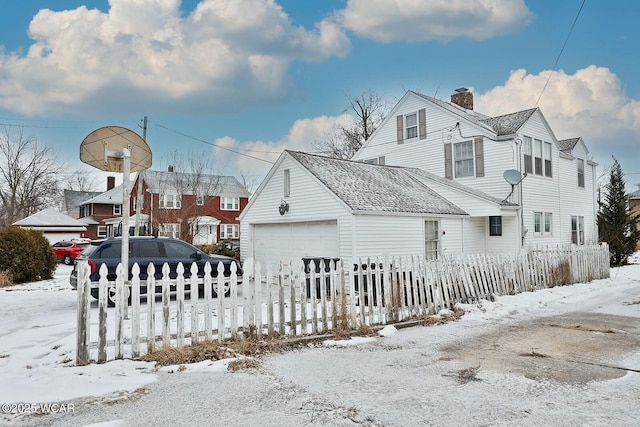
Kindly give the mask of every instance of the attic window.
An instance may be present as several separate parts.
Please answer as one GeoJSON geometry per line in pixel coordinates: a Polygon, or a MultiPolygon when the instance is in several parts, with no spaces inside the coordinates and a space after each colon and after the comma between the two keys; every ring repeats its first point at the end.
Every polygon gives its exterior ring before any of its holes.
{"type": "Polygon", "coordinates": [[[418,132],[417,113],[413,113],[405,116],[405,127],[406,131],[405,134],[407,140],[418,137],[418,132]]]}
{"type": "Polygon", "coordinates": [[[283,193],[284,197],[286,197],[290,196],[290,170],[285,168],[284,173],[284,189],[283,193]]]}

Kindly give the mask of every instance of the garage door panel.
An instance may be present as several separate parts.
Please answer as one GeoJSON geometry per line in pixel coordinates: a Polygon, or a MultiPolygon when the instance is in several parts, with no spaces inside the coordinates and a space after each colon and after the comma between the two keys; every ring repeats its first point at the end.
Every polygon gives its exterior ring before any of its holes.
{"type": "Polygon", "coordinates": [[[298,223],[276,224],[260,224],[254,226],[254,251],[255,257],[258,261],[270,263],[271,267],[277,269],[280,261],[286,263],[299,261],[303,257],[309,256],[330,257],[338,257],[337,220],[332,221],[319,221],[298,223]]]}

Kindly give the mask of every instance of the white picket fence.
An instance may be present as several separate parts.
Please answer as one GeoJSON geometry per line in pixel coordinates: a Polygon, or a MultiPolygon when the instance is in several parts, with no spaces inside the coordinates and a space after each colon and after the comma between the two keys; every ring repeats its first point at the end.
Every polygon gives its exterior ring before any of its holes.
{"type": "Polygon", "coordinates": [[[233,263],[231,277],[224,278],[223,264],[217,266],[218,277],[213,278],[208,264],[203,278],[197,278],[197,267],[192,265],[191,278],[183,278],[183,265],[178,265],[178,279],[170,280],[168,264],[163,267],[163,278],[155,281],[153,264],[148,269],[148,279],[140,281],[137,263],[132,266],[133,280],[125,282],[122,266],[118,268],[116,282],[107,282],[105,265],[100,271],[102,277],[97,285],[89,280],[89,267],[85,261],[78,264],[78,320],[76,361],[79,365],[141,355],[165,346],[179,347],[203,341],[254,336],[297,336],[314,335],[335,330],[352,331],[363,327],[389,324],[418,318],[461,303],[466,303],[499,295],[511,294],[609,277],[609,250],[606,244],[568,248],[539,248],[518,256],[485,254],[452,256],[432,261],[417,257],[359,259],[357,263],[323,262],[318,266],[311,263],[306,271],[302,263],[281,264],[278,272],[263,271],[260,264],[249,260],[244,263],[242,279],[239,283],[233,263]],[[107,290],[116,288],[117,298],[115,307],[107,307],[107,290]],[[99,296],[97,303],[90,296],[91,286],[98,286],[99,296]],[[140,286],[147,287],[146,303],[141,303],[140,286]],[[216,291],[220,283],[228,289],[227,297],[216,291]],[[127,308],[125,287],[130,291],[132,303],[127,308]]]}

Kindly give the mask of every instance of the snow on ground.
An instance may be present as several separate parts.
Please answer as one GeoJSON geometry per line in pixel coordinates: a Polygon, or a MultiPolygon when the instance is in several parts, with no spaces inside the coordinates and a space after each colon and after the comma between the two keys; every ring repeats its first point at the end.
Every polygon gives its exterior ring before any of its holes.
{"type": "Polygon", "coordinates": [[[81,367],[75,367],[76,292],[69,289],[68,278],[71,267],[60,265],[53,280],[0,289],[0,314],[3,324],[0,334],[0,424],[33,425],[192,425],[504,425],[515,423],[522,425],[640,425],[640,372],[640,349],[626,357],[622,365],[630,369],[617,379],[577,385],[538,381],[504,372],[481,369],[478,380],[462,386],[452,378],[463,365],[440,355],[442,346],[470,339],[496,327],[515,324],[535,318],[579,311],[640,318],[640,264],[612,269],[611,279],[508,296],[461,306],[467,312],[459,321],[437,326],[399,329],[389,326],[381,330],[379,337],[325,342],[323,346],[268,356],[260,369],[234,373],[226,370],[226,361],[200,362],[179,370],[176,366],[156,369],[152,363],[123,360],[81,367]],[[58,402],[57,413],[71,405],[73,411],[30,418],[24,414],[38,405],[58,402]]]}

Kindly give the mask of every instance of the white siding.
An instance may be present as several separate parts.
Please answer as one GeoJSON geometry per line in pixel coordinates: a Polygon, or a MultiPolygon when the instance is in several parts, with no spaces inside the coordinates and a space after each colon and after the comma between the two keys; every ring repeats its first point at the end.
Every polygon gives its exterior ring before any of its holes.
{"type": "Polygon", "coordinates": [[[584,216],[585,243],[593,243],[597,242],[597,231],[595,215],[596,210],[596,206],[594,182],[594,168],[587,163],[588,155],[583,144],[579,142],[575,147],[572,152],[574,159],[560,158],[560,164],[561,168],[560,172],[561,186],[560,200],[561,202],[561,229],[563,234],[562,243],[568,244],[571,243],[571,216],[584,216]],[[584,160],[584,187],[579,187],[577,177],[578,159],[584,160]]]}
{"type": "Polygon", "coordinates": [[[251,257],[262,256],[262,254],[254,254],[251,224],[284,223],[331,220],[337,221],[339,245],[339,254],[351,253],[351,215],[347,207],[305,170],[289,157],[285,156],[282,162],[277,168],[260,193],[255,195],[250,205],[243,214],[241,225],[241,252],[243,259],[251,257]],[[290,169],[290,197],[284,197],[284,169],[290,169]],[[287,202],[290,207],[288,212],[281,216],[277,210],[282,200],[287,202]]]}
{"type": "Polygon", "coordinates": [[[424,255],[424,217],[413,217],[367,215],[354,215],[354,221],[356,239],[354,256],[362,257],[389,256],[406,256],[415,255],[420,256],[424,255]]]}
{"type": "MultiPolygon", "coordinates": [[[[562,242],[560,218],[561,218],[560,195],[559,162],[559,152],[555,138],[548,130],[539,113],[534,113],[520,131],[521,135],[551,143],[552,151],[552,177],[547,177],[543,175],[529,174],[522,181],[522,206],[524,218],[524,226],[528,231],[525,238],[525,245],[556,245],[562,242]],[[544,233],[538,234],[534,232],[534,212],[552,213],[552,230],[550,234],[544,233]]],[[[522,168],[524,172],[524,162],[522,152],[522,168]]]]}

